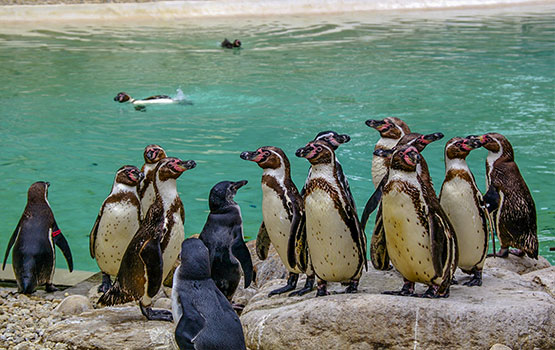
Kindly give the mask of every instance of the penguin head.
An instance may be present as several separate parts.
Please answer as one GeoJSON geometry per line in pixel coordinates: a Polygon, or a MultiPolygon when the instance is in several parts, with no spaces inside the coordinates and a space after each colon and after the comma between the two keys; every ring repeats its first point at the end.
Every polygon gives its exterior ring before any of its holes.
{"type": "Polygon", "coordinates": [[[161,146],[154,144],[152,144],[145,147],[144,154],[143,153],[145,163],[148,164],[153,164],[158,162],[162,159],[167,157],[165,152],[163,148],[161,146]]]}
{"type": "Polygon", "coordinates": [[[178,269],[178,275],[180,280],[199,280],[206,279],[211,277],[211,271],[209,253],[208,249],[200,239],[194,238],[189,238],[183,241],[181,249],[181,264],[178,269]]]}
{"type": "Polygon", "coordinates": [[[43,181],[39,181],[34,183],[29,187],[28,192],[28,203],[47,202],[48,190],[50,183],[48,182],[43,181]]]}
{"type": "Polygon", "coordinates": [[[478,136],[471,135],[466,138],[473,139],[477,139],[480,143],[482,147],[493,153],[497,153],[502,152],[503,155],[510,159],[514,159],[514,154],[512,146],[505,136],[498,133],[488,133],[478,136]]]}
{"type": "Polygon", "coordinates": [[[235,39],[233,43],[233,47],[237,48],[241,47],[241,41],[237,39],[235,39]]]}
{"type": "Polygon", "coordinates": [[[321,140],[327,143],[331,147],[335,150],[342,144],[350,141],[350,136],[346,134],[338,134],[337,132],[333,131],[323,131],[319,133],[318,133],[313,141],[321,140]]]}
{"type": "Polygon", "coordinates": [[[233,199],[236,194],[238,189],[247,184],[248,180],[243,180],[238,182],[224,181],[220,182],[213,186],[210,192],[209,199],[209,206],[211,212],[217,212],[222,209],[224,209],[232,205],[236,205],[236,203],[233,199]]]}
{"type": "Polygon", "coordinates": [[[410,133],[410,130],[406,124],[401,119],[394,117],[389,117],[382,120],[375,120],[371,119],[366,121],[366,125],[373,128],[378,131],[383,138],[399,139],[406,134],[410,133]]]}
{"type": "Polygon", "coordinates": [[[196,167],[196,162],[192,160],[184,161],[178,158],[172,157],[166,157],[157,167],[157,177],[162,181],[169,179],[177,179],[184,172],[188,170],[192,169],[196,167]]]}
{"type": "Polygon", "coordinates": [[[278,169],[282,167],[289,170],[290,166],[289,161],[282,149],[277,147],[269,146],[265,146],[260,148],[253,152],[246,151],[241,153],[240,157],[245,160],[256,162],[261,168],[266,169],[278,169]]]}
{"type": "Polygon", "coordinates": [[[476,139],[458,137],[454,137],[447,142],[445,148],[445,155],[446,159],[465,159],[471,151],[477,148],[481,147],[481,143],[476,139]]]}
{"type": "Polygon", "coordinates": [[[124,92],[120,92],[114,97],[114,101],[118,102],[123,103],[130,101],[131,99],[130,95],[124,92]]]}
{"type": "Polygon", "coordinates": [[[444,136],[444,134],[440,132],[436,132],[438,133],[433,133],[429,134],[421,135],[414,139],[410,144],[414,146],[418,149],[419,152],[422,152],[427,145],[438,140],[442,139],[444,136]]]}
{"type": "Polygon", "coordinates": [[[394,151],[391,157],[391,168],[394,169],[410,172],[415,171],[418,164],[422,158],[416,147],[408,145],[405,145],[400,147],[394,151]]]}
{"type": "Polygon", "coordinates": [[[141,182],[145,175],[136,167],[131,165],[125,165],[120,168],[117,172],[115,182],[133,187],[137,186],[141,182]]]}
{"type": "Polygon", "coordinates": [[[335,156],[333,149],[326,142],[322,141],[313,141],[308,143],[305,147],[299,148],[296,152],[296,156],[305,158],[309,160],[312,165],[321,164],[326,164],[334,162],[335,156]]]}

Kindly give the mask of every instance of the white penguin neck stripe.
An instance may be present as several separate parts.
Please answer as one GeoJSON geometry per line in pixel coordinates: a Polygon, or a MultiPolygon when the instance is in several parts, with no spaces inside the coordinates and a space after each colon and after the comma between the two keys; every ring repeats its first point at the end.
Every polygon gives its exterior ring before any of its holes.
{"type": "Polygon", "coordinates": [[[111,194],[115,194],[124,192],[128,192],[137,193],[137,190],[135,186],[131,186],[124,184],[119,183],[115,181],[114,182],[111,194]]]}
{"type": "Polygon", "coordinates": [[[270,176],[276,179],[279,184],[282,185],[284,184],[285,174],[285,163],[282,157],[277,153],[273,151],[269,151],[272,153],[278,157],[279,157],[280,161],[280,167],[279,167],[275,169],[268,168],[264,169],[263,174],[266,175],[270,176]]]}
{"type": "Polygon", "coordinates": [[[503,152],[503,148],[500,142],[499,141],[495,139],[496,143],[498,143],[499,147],[499,151],[497,152],[489,152],[486,160],[488,165],[488,172],[486,175],[486,182],[489,187],[489,180],[491,177],[491,173],[493,169],[494,163],[502,156],[503,152]]]}
{"type": "Polygon", "coordinates": [[[468,166],[466,161],[463,159],[458,158],[450,159],[446,157],[445,159],[445,163],[446,173],[450,171],[451,170],[463,170],[469,172],[470,172],[470,170],[468,166]]]}

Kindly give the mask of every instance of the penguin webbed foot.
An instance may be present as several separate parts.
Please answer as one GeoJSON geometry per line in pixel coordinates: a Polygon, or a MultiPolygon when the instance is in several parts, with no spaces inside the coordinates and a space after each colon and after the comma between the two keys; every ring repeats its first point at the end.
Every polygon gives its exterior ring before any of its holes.
{"type": "Polygon", "coordinates": [[[59,289],[55,287],[52,283],[46,283],[45,288],[46,292],[50,293],[58,291],[59,289]]]}
{"type": "Polygon", "coordinates": [[[294,296],[301,296],[306,294],[312,291],[314,286],[315,278],[314,276],[311,277],[309,276],[308,275],[304,286],[302,289],[293,292],[288,295],[289,297],[294,296]]]}
{"type": "Polygon", "coordinates": [[[358,280],[354,280],[350,282],[348,286],[343,293],[350,294],[358,293],[358,286],[359,282],[358,280]]]}
{"type": "Polygon", "coordinates": [[[480,270],[475,270],[474,272],[473,270],[473,275],[470,280],[464,283],[463,284],[463,285],[468,286],[481,286],[482,284],[482,271],[480,270]]]}
{"type": "Polygon", "coordinates": [[[149,320],[155,320],[162,321],[173,322],[173,317],[172,312],[168,310],[158,309],[153,309],[149,306],[147,307],[143,306],[140,302],[140,308],[143,315],[149,320]]]}
{"type": "Polygon", "coordinates": [[[519,249],[509,249],[509,254],[516,255],[514,256],[520,257],[524,257],[525,253],[523,250],[519,249]]]}
{"type": "Polygon", "coordinates": [[[145,112],[146,112],[146,107],[142,105],[138,105],[134,107],[136,111],[145,112]]]}
{"type": "Polygon", "coordinates": [[[98,288],[98,292],[103,293],[105,293],[111,288],[112,284],[111,280],[110,275],[103,273],[102,274],[102,282],[99,286],[98,288]]]}
{"type": "Polygon", "coordinates": [[[489,254],[486,256],[490,257],[494,257],[507,258],[509,255],[509,249],[507,248],[501,248],[498,252],[489,254]]]}
{"type": "Polygon", "coordinates": [[[458,285],[459,283],[458,281],[454,276],[451,280],[451,285],[458,285]]]}
{"type": "Polygon", "coordinates": [[[325,281],[318,281],[318,283],[316,297],[325,296],[330,295],[330,294],[327,290],[327,282],[325,281]]]}
{"type": "Polygon", "coordinates": [[[414,282],[406,281],[405,281],[401,290],[399,291],[385,291],[381,294],[389,295],[406,296],[413,296],[415,295],[414,290],[414,282]]]}
{"type": "Polygon", "coordinates": [[[444,292],[440,293],[439,291],[439,287],[437,286],[430,286],[424,293],[420,295],[418,294],[414,294],[411,296],[417,297],[434,299],[439,298],[445,298],[449,297],[449,288],[447,288],[444,292]]]}
{"type": "Polygon", "coordinates": [[[268,294],[268,298],[274,295],[278,295],[295,289],[298,279],[298,274],[290,273],[286,286],[276,289],[272,291],[268,294]]]}

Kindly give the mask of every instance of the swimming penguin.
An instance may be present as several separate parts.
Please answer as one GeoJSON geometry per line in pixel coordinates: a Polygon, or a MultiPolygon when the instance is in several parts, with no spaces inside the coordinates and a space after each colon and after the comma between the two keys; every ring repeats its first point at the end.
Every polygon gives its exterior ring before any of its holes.
{"type": "Polygon", "coordinates": [[[99,267],[102,272],[102,284],[98,287],[98,292],[106,292],[111,286],[110,276],[117,276],[123,254],[132,238],[139,228],[141,218],[139,198],[137,192],[137,187],[144,175],[139,169],[134,166],[127,165],[122,167],[117,171],[110,195],[104,201],[90,234],[90,253],[92,258],[96,260],[99,267]]]}
{"type": "Polygon", "coordinates": [[[493,216],[494,227],[502,248],[495,254],[500,257],[507,257],[509,253],[519,256],[527,254],[530,258],[538,259],[538,246],[537,227],[535,203],[514,159],[513,147],[503,135],[496,133],[488,133],[477,137],[472,135],[468,138],[478,139],[483,147],[489,151],[486,161],[486,179],[487,191],[484,197],[486,208],[493,216]],[[518,249],[509,250],[510,246],[518,249]]]}
{"type": "Polygon", "coordinates": [[[253,277],[253,266],[249,251],[244,241],[242,219],[239,205],[233,199],[238,189],[245,185],[248,181],[244,180],[239,182],[221,181],[210,190],[209,201],[210,213],[199,237],[209,250],[212,278],[217,286],[230,302],[241,278],[240,268],[243,270],[245,289],[249,286],[253,277]]]}
{"type": "Polygon", "coordinates": [[[174,273],[172,292],[172,310],[174,322],[176,323],[175,338],[180,349],[222,349],[239,350],[246,349],[243,331],[239,318],[229,302],[215,284],[211,277],[210,259],[208,249],[199,239],[189,238],[182,243],[181,254],[181,263],[174,273]]]}
{"type": "Polygon", "coordinates": [[[300,273],[307,273],[305,287],[291,295],[302,295],[311,291],[314,285],[314,274],[311,270],[308,262],[305,239],[301,238],[300,246],[296,245],[296,237],[306,236],[305,228],[304,205],[303,200],[291,178],[289,159],[280,148],[269,146],[259,148],[253,152],[246,151],[241,153],[240,158],[257,163],[260,168],[264,169],[262,179],[262,208],[263,220],[257,237],[256,244],[258,257],[262,260],[267,258],[270,241],[275,248],[282,262],[289,273],[287,285],[270,292],[269,296],[284,293],[295,289],[300,273]]]}
{"type": "Polygon", "coordinates": [[[45,288],[48,293],[58,290],[51,284],[55,268],[55,244],[60,248],[67,262],[69,271],[73,271],[73,263],[71,251],[67,242],[56,222],[47,198],[49,183],[40,181],[31,185],[28,191],[28,197],[27,204],[14,232],[11,237],[6,250],[2,268],[4,270],[9,253],[13,245],[12,264],[18,287],[18,293],[30,294],[34,292],[37,286],[45,284],[45,288]]]}
{"type": "Polygon", "coordinates": [[[487,255],[488,245],[487,215],[484,208],[482,196],[477,186],[473,175],[466,162],[466,158],[470,152],[480,146],[480,141],[456,137],[449,140],[445,147],[445,159],[446,175],[440,193],[440,204],[452,223],[457,240],[458,257],[458,265],[462,271],[473,276],[465,285],[472,286],[480,286],[482,282],[482,270],[487,255]]]}
{"type": "Polygon", "coordinates": [[[405,145],[396,149],[392,156],[387,182],[383,188],[382,203],[383,224],[386,238],[387,252],[394,266],[404,278],[405,283],[400,292],[385,292],[385,294],[406,295],[414,295],[414,286],[415,282],[427,284],[430,288],[421,296],[428,297],[448,297],[451,280],[457,265],[457,255],[456,240],[452,226],[448,218],[442,209],[435,193],[426,190],[433,186],[424,183],[424,178],[418,174],[417,169],[421,159],[420,152],[413,146],[405,145]]]}
{"type": "Polygon", "coordinates": [[[154,201],[155,195],[154,191],[155,173],[156,167],[161,160],[167,157],[166,153],[162,147],[156,144],[152,144],[145,147],[143,155],[145,163],[140,170],[144,173],[144,177],[139,186],[139,198],[141,202],[141,212],[144,217],[149,207],[154,201]]]}
{"type": "Polygon", "coordinates": [[[240,48],[241,46],[241,41],[237,39],[236,39],[232,42],[231,42],[226,38],[222,41],[221,46],[221,47],[231,49],[236,48],[240,48]]]}
{"type": "Polygon", "coordinates": [[[192,105],[192,102],[185,99],[176,98],[166,95],[156,95],[152,96],[142,99],[134,99],[128,94],[124,92],[120,92],[114,97],[114,101],[121,103],[130,103],[134,105],[136,110],[141,111],[146,111],[146,105],[175,104],[187,104],[192,105]]]}
{"type": "Polygon", "coordinates": [[[346,191],[338,179],[335,154],[332,148],[325,141],[311,141],[304,147],[297,150],[295,155],[308,159],[312,166],[304,199],[306,218],[306,232],[308,249],[314,270],[319,279],[317,296],[327,295],[327,281],[349,283],[346,293],[356,293],[363,267],[366,267],[366,238],[360,226],[356,212],[347,197],[346,191]]]}

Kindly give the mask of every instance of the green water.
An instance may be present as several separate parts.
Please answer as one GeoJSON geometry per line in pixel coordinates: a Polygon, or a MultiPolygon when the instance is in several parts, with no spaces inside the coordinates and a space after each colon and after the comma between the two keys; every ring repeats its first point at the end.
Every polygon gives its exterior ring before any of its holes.
{"type": "MultiPolygon", "coordinates": [[[[101,204],[110,191],[115,171],[124,164],[142,165],[142,151],[147,144],[160,143],[170,155],[195,160],[199,165],[177,181],[186,212],[185,228],[187,236],[201,231],[208,211],[207,197],[211,186],[222,180],[250,180],[235,198],[242,208],[245,236],[255,237],[261,220],[260,168],[239,158],[240,152],[268,144],[283,148],[290,157],[295,184],[303,184],[308,168],[308,161],[294,157],[294,151],[313,138],[318,131],[330,129],[351,135],[352,140],[337,151],[361,212],[371,192],[370,171],[371,153],[379,134],[365,125],[364,120],[396,116],[405,120],[415,132],[443,132],[447,138],[427,148],[425,153],[437,190],[444,177],[443,146],[450,137],[496,131],[506,135],[513,144],[518,165],[533,194],[537,208],[541,254],[555,264],[555,253],[548,250],[555,245],[554,187],[555,149],[555,5],[513,10],[394,12],[342,15],[191,20],[170,22],[36,24],[34,28],[3,25],[0,31],[0,130],[2,150],[0,154],[0,250],[2,254],[26,203],[26,190],[35,180],[51,181],[49,200],[57,220],[73,251],[76,269],[93,270],[98,269],[88,253],[88,236],[101,204]],[[174,94],[179,87],[195,105],[155,106],[142,113],[112,100],[120,90],[139,98],[155,94],[174,94]],[[218,48],[223,37],[242,39],[243,49],[237,52],[218,48]]],[[[484,190],[485,149],[472,152],[468,160],[480,187],[484,190]]],[[[66,266],[59,252],[57,266],[66,266]]]]}

